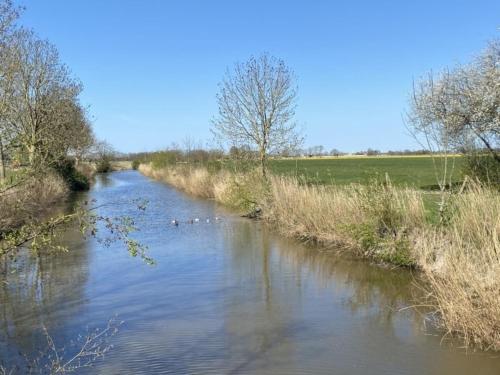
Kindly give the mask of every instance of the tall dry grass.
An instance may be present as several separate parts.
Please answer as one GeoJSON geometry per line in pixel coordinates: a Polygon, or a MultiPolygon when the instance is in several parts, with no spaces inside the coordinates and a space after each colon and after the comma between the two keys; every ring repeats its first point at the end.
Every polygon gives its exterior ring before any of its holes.
{"type": "Polygon", "coordinates": [[[471,184],[466,191],[453,197],[449,224],[444,228],[429,227],[418,239],[415,245],[415,252],[419,256],[418,263],[428,278],[430,286],[430,292],[437,306],[443,327],[451,334],[458,333],[464,340],[467,347],[473,344],[484,349],[500,350],[500,196],[497,192],[483,187],[477,184],[471,184]]]}
{"type": "Polygon", "coordinates": [[[203,169],[175,168],[156,170],[147,165],[140,165],[140,172],[171,184],[191,194],[216,200],[221,203],[242,209],[258,206],[263,209],[263,217],[283,234],[353,251],[360,255],[395,264],[415,267],[422,270],[428,281],[429,295],[443,326],[448,333],[462,336],[466,345],[475,345],[487,349],[500,350],[500,194],[472,182],[463,192],[452,195],[444,224],[438,225],[428,222],[424,202],[424,193],[413,189],[395,188],[390,182],[344,186],[311,186],[302,184],[297,179],[272,176],[264,184],[255,174],[239,175],[224,171],[212,174],[203,169]]]}
{"type": "Polygon", "coordinates": [[[374,183],[369,186],[356,185],[344,186],[311,186],[303,185],[296,179],[273,176],[270,180],[270,194],[266,202],[265,217],[286,235],[319,242],[325,245],[336,245],[353,250],[362,255],[404,265],[413,265],[414,261],[409,247],[410,235],[414,229],[423,227],[425,219],[425,212],[421,194],[415,190],[394,188],[390,183],[374,183]]]}
{"type": "Polygon", "coordinates": [[[214,185],[218,178],[218,176],[212,175],[205,169],[199,168],[191,168],[187,167],[183,168],[179,167],[175,168],[173,167],[169,168],[155,169],[149,164],[141,164],[138,169],[143,174],[158,180],[166,182],[173,186],[190,194],[199,197],[210,199],[215,199],[215,187],[214,185]]]}
{"type": "Polygon", "coordinates": [[[143,174],[158,180],[166,182],[173,186],[194,196],[209,199],[213,199],[225,205],[242,210],[252,210],[258,204],[257,199],[257,194],[261,194],[262,188],[261,182],[257,175],[253,173],[243,174],[232,173],[226,170],[221,170],[211,174],[206,168],[200,167],[192,167],[184,165],[179,166],[156,169],[149,164],[141,164],[138,169],[143,174]]]}
{"type": "Polygon", "coordinates": [[[65,181],[58,175],[54,173],[49,173],[41,177],[33,177],[28,179],[19,185],[0,194],[0,234],[9,231],[29,222],[37,219],[46,212],[47,212],[51,205],[66,198],[69,190],[65,181]]]}

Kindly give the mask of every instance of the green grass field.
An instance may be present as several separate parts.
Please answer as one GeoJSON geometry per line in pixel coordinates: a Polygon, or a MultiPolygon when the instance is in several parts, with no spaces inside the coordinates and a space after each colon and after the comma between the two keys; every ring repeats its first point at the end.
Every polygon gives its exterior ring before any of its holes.
{"type": "MultiPolygon", "coordinates": [[[[385,179],[386,172],[393,184],[401,186],[410,186],[425,189],[434,189],[437,183],[432,158],[428,156],[417,156],[415,157],[348,157],[317,159],[283,159],[270,161],[270,169],[276,174],[297,176],[303,178],[307,181],[323,184],[348,184],[354,182],[366,184],[375,179],[385,179]]],[[[454,164],[453,183],[461,180],[461,168],[462,158],[458,156],[448,158],[449,169],[454,164]]],[[[441,172],[444,158],[436,158],[436,165],[441,172]]]]}

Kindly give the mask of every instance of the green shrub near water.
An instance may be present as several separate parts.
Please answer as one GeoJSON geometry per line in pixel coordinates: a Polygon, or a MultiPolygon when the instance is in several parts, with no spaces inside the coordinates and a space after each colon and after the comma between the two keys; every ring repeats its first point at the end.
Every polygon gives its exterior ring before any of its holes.
{"type": "Polygon", "coordinates": [[[103,158],[99,160],[98,160],[96,164],[96,172],[99,173],[107,173],[111,171],[111,163],[109,159],[107,158],[103,158]]]}
{"type": "MultiPolygon", "coordinates": [[[[415,265],[415,260],[411,255],[410,243],[409,239],[410,225],[414,226],[422,222],[422,217],[408,220],[408,206],[398,197],[397,188],[393,187],[388,177],[385,182],[374,180],[367,187],[353,186],[360,198],[359,207],[365,214],[366,221],[352,225],[349,229],[353,237],[357,240],[360,247],[365,253],[376,259],[392,264],[410,267],[415,265]]],[[[421,207],[415,211],[423,213],[423,201],[421,207]]]]}
{"type": "Polygon", "coordinates": [[[68,186],[71,191],[77,191],[88,190],[90,186],[89,179],[75,168],[75,164],[73,160],[67,159],[63,159],[58,161],[53,168],[57,174],[61,176],[68,186]]]}

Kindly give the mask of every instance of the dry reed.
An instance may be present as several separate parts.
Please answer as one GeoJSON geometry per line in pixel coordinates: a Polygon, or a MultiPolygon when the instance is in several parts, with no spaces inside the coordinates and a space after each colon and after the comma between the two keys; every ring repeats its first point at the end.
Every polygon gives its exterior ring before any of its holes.
{"type": "Polygon", "coordinates": [[[430,284],[430,291],[438,311],[442,318],[441,323],[448,333],[462,336],[467,347],[473,344],[484,349],[500,350],[500,198],[498,192],[486,189],[477,184],[471,184],[466,192],[453,197],[449,224],[442,228],[430,228],[419,237],[415,245],[415,253],[419,255],[418,263],[427,276],[430,284]]]}

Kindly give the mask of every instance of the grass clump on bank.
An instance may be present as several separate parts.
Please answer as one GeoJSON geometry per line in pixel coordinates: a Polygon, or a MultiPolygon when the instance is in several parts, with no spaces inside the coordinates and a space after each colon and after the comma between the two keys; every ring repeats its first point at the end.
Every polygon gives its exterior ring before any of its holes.
{"type": "Polygon", "coordinates": [[[361,256],[396,265],[413,267],[422,271],[428,281],[429,295],[444,328],[448,333],[461,336],[467,345],[474,345],[486,349],[500,350],[500,196],[498,191],[471,181],[460,191],[450,195],[445,219],[439,223],[429,219],[429,212],[424,204],[427,194],[421,190],[394,186],[389,180],[363,185],[317,185],[304,183],[296,178],[272,175],[264,183],[257,174],[249,173],[240,174],[222,170],[211,172],[201,167],[195,168],[185,165],[156,169],[149,164],[140,164],[139,169],[143,174],[166,182],[195,196],[212,199],[245,212],[260,208],[264,219],[285,235],[353,252],[361,256]]]}

